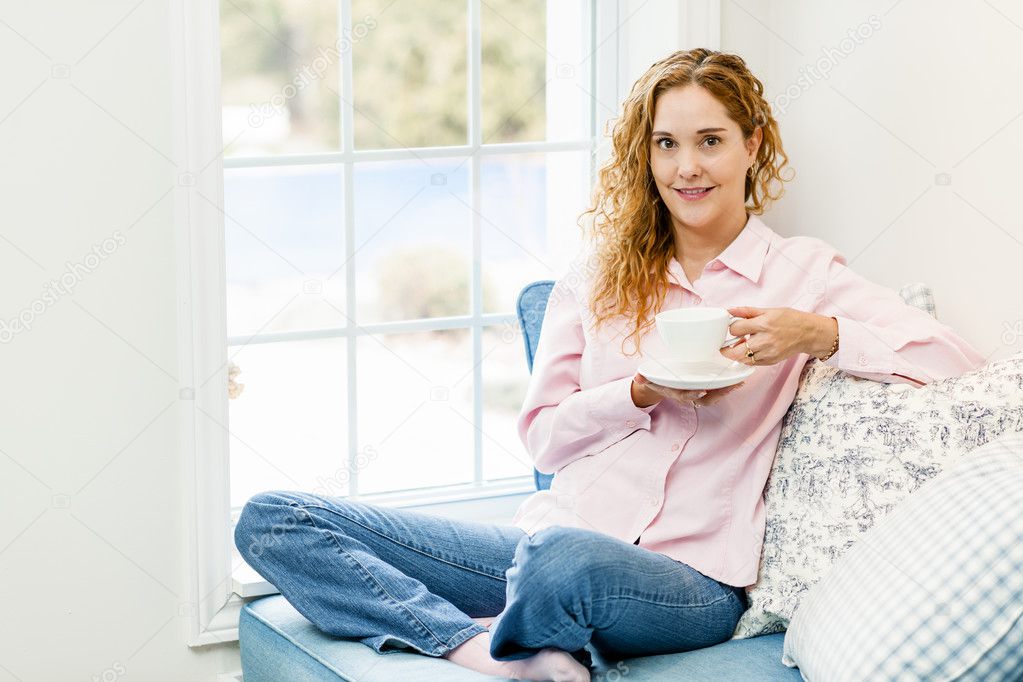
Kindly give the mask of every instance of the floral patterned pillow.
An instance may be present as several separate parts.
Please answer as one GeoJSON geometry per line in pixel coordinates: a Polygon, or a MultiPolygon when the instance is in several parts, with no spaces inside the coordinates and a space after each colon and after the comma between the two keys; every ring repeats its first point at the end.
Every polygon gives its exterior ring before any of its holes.
{"type": "MultiPolygon", "coordinates": [[[[747,589],[749,607],[736,626],[733,640],[784,631],[803,594],[818,581],[860,536],[883,518],[894,506],[965,453],[1005,433],[1023,431],[1023,352],[963,375],[936,381],[918,388],[905,384],[887,384],[856,377],[812,359],[804,368],[795,398],[784,419],[777,454],[764,494],[767,513],[765,536],[757,583],[747,589]]],[[[907,287],[900,292],[909,301],[907,287]]]]}

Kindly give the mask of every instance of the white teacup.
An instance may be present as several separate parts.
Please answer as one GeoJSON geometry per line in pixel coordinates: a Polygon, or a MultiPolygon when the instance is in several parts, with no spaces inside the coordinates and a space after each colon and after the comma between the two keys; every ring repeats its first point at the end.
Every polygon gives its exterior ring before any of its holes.
{"type": "Polygon", "coordinates": [[[720,361],[724,359],[720,352],[720,348],[730,345],[743,338],[729,335],[728,328],[731,323],[745,318],[729,315],[727,309],[712,307],[693,307],[691,308],[680,308],[664,311],[655,316],[656,328],[664,341],[672,357],[687,361],[720,361]]]}

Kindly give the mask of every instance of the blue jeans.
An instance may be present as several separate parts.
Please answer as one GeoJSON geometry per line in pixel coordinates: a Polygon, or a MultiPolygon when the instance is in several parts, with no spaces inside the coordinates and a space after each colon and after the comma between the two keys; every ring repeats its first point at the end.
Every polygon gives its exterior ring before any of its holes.
{"type": "Polygon", "coordinates": [[[235,543],[247,562],[277,589],[297,611],[328,635],[356,639],[384,654],[404,648],[439,657],[486,629],[471,618],[498,616],[491,626],[491,655],[498,660],[522,659],[548,647],[576,653],[589,645],[608,660],[692,650],[729,640],[746,605],[745,589],[723,584],[668,556],[587,529],[550,527],[530,536],[517,527],[460,521],[302,492],[273,491],[257,494],[246,503],[235,529],[235,543]]]}

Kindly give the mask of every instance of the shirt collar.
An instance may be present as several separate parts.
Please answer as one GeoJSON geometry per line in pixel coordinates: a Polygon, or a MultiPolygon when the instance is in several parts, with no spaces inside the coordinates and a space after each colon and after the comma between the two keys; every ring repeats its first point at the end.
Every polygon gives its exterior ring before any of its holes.
{"type": "Polygon", "coordinates": [[[755,283],[759,280],[771,240],[770,230],[757,216],[751,214],[744,229],[733,241],[716,259],[734,271],[744,276],[755,283]]]}
{"type": "MultiPolygon", "coordinates": [[[[770,244],[772,231],[756,215],[750,214],[744,228],[739,234],[714,260],[720,261],[725,266],[756,284],[759,280],[770,244]]],[[[674,273],[680,282],[684,277],[682,269],[676,258],[672,257],[668,270],[674,273]]]]}

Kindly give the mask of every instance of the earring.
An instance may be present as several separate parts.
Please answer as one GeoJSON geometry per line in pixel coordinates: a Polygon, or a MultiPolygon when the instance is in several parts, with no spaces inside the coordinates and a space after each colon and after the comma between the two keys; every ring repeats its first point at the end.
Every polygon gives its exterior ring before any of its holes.
{"type": "Polygon", "coordinates": [[[756,164],[752,164],[748,170],[747,174],[751,176],[751,177],[755,177],[756,173],[755,166],[756,168],[756,164]]]}

